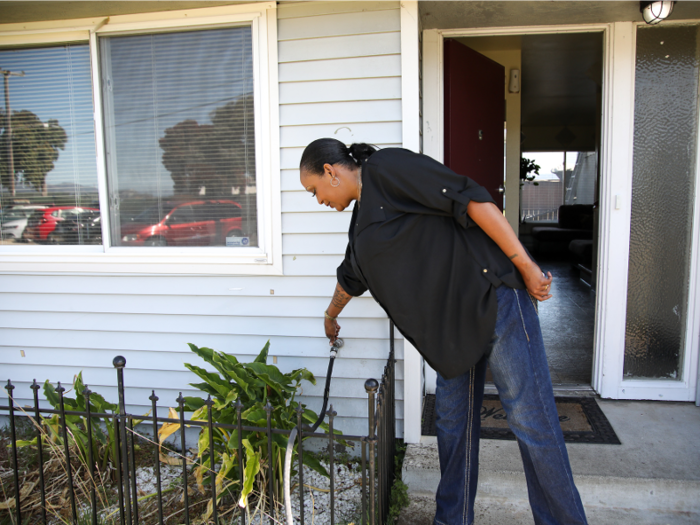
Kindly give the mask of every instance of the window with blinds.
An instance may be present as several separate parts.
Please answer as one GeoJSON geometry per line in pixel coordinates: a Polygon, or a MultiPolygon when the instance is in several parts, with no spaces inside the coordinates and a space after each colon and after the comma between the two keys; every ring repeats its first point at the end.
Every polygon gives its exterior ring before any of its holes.
{"type": "Polygon", "coordinates": [[[99,39],[101,65],[105,138],[112,246],[222,246],[235,247],[258,246],[257,188],[256,183],[253,60],[251,26],[222,29],[107,37],[99,39]]]}
{"type": "Polygon", "coordinates": [[[3,78],[3,103],[0,107],[0,243],[97,244],[102,243],[98,193],[89,48],[87,44],[0,50],[0,68],[3,78]]]}

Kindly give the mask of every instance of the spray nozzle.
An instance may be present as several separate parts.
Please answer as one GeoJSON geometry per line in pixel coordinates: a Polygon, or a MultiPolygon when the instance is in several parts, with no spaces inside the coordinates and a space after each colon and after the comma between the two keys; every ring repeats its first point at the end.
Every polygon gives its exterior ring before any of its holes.
{"type": "Polygon", "coordinates": [[[332,343],[330,351],[332,359],[336,357],[339,350],[341,348],[344,346],[344,342],[342,338],[338,338],[332,343]]]}

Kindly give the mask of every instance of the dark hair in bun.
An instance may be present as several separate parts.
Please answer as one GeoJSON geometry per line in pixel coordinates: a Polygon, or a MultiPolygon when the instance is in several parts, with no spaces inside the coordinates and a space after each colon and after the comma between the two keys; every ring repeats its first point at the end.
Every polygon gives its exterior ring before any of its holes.
{"type": "Polygon", "coordinates": [[[377,150],[374,146],[363,143],[354,143],[350,147],[346,147],[342,142],[332,138],[322,138],[311,142],[304,150],[300,163],[300,169],[314,174],[323,175],[323,164],[340,164],[348,168],[359,166],[377,150]]]}

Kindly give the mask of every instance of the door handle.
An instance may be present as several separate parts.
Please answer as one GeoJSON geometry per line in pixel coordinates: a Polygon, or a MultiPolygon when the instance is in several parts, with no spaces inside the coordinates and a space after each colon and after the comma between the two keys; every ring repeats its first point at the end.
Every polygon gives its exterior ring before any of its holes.
{"type": "Polygon", "coordinates": [[[499,185],[498,191],[500,194],[504,194],[505,192],[505,188],[503,184],[499,185]]]}

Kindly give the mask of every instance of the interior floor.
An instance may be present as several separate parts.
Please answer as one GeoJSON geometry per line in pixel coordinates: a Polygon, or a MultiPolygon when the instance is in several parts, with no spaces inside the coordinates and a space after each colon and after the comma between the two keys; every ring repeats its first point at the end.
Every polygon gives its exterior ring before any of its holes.
{"type": "Polygon", "coordinates": [[[553,384],[581,384],[590,385],[591,381],[594,339],[595,311],[595,293],[579,279],[579,272],[573,268],[568,260],[538,260],[541,268],[552,273],[553,278],[551,290],[552,298],[539,304],[540,322],[553,384]]]}

